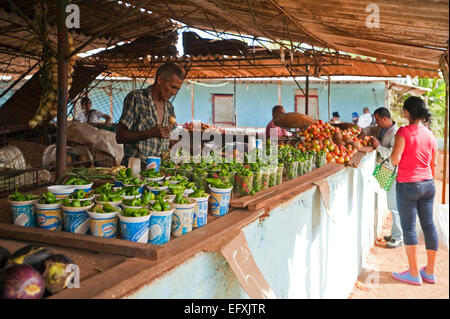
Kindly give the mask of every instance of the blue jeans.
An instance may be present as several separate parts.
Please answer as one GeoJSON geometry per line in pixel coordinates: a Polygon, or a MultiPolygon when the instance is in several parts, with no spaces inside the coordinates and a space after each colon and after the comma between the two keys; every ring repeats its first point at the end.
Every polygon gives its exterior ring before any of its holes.
{"type": "Polygon", "coordinates": [[[433,180],[424,180],[426,181],[403,183],[397,183],[396,187],[397,195],[397,207],[399,212],[401,224],[403,232],[404,245],[417,245],[416,220],[416,216],[418,215],[422,230],[423,230],[425,241],[426,250],[438,250],[438,238],[433,219],[433,210],[434,198],[436,191],[433,180]]]}
{"type": "Polygon", "coordinates": [[[396,182],[395,180],[391,188],[387,193],[387,202],[389,210],[392,212],[392,219],[391,238],[397,240],[401,240],[403,236],[403,234],[401,226],[400,218],[397,207],[396,196],[396,182]]]}

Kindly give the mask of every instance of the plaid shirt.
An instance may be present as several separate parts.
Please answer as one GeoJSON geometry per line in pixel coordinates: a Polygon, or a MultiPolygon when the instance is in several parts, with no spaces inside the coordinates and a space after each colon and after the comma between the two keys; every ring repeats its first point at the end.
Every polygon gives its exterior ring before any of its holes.
{"type": "MultiPolygon", "coordinates": [[[[141,89],[132,91],[125,97],[123,111],[119,122],[125,125],[131,131],[144,131],[158,125],[158,118],[156,105],[151,94],[151,85],[145,89],[141,89]]],[[[124,143],[124,156],[121,164],[127,166],[129,157],[136,157],[141,159],[141,164],[145,164],[148,156],[159,156],[168,150],[169,144],[169,139],[163,139],[154,137],[134,143],[124,143]]],[[[169,126],[169,117],[175,116],[173,105],[168,101],[164,101],[164,114],[162,126],[169,126]]]]}

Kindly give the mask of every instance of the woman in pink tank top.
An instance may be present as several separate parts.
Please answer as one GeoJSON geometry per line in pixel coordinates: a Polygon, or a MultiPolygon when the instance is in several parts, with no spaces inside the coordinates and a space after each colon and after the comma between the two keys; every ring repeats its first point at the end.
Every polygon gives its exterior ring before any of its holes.
{"type": "Polygon", "coordinates": [[[394,272],[393,277],[400,281],[415,285],[421,285],[423,280],[429,283],[436,283],[434,270],[438,245],[438,238],[433,219],[433,206],[436,189],[434,183],[437,143],[433,133],[422,124],[430,121],[431,115],[422,99],[412,96],[405,101],[403,107],[404,116],[408,119],[409,125],[402,127],[397,131],[393,151],[391,155],[391,163],[398,166],[398,171],[396,187],[397,205],[403,232],[403,238],[409,265],[409,270],[400,273],[394,272]],[[419,270],[417,262],[417,249],[416,216],[418,216],[424,235],[427,254],[427,265],[419,270]]]}

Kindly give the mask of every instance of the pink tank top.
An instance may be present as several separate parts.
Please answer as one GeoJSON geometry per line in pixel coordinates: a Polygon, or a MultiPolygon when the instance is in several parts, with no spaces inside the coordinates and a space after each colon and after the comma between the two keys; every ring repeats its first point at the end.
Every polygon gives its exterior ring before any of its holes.
{"type": "Polygon", "coordinates": [[[426,180],[433,179],[430,163],[431,163],[433,153],[437,151],[437,143],[433,134],[429,129],[422,125],[410,125],[399,128],[396,134],[403,137],[405,140],[405,148],[398,166],[397,182],[403,183],[408,182],[416,182],[426,180]]]}

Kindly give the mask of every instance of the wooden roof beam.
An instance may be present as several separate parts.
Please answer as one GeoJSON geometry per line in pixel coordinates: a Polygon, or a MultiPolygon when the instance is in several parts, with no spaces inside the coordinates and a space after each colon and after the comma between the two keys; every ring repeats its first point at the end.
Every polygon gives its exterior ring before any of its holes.
{"type": "Polygon", "coordinates": [[[267,0],[267,1],[286,16],[301,32],[306,34],[310,37],[316,41],[320,43],[325,47],[329,47],[333,49],[334,49],[330,44],[324,40],[319,36],[310,30],[301,25],[298,21],[291,16],[283,7],[279,5],[277,1],[273,0],[267,0]]]}

